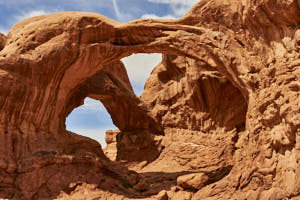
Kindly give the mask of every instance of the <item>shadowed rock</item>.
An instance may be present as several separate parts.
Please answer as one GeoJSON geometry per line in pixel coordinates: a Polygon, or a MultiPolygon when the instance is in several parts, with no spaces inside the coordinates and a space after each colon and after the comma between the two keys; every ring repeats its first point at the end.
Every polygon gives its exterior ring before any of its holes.
{"type": "Polygon", "coordinates": [[[4,34],[0,33],[0,51],[3,49],[6,43],[6,36],[4,34]]]}

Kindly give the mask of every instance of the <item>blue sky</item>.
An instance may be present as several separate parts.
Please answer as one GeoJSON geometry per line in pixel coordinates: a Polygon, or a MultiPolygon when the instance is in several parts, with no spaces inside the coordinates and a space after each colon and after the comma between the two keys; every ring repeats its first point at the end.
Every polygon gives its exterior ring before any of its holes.
{"type": "MultiPolygon", "coordinates": [[[[30,17],[58,12],[69,11],[79,11],[99,13],[115,20],[125,22],[142,18],[179,18],[186,14],[192,6],[196,4],[199,0],[53,0],[49,1],[43,0],[0,0],[0,32],[6,34],[12,26],[21,20],[30,17]]],[[[100,142],[104,147],[105,130],[116,128],[112,122],[110,116],[100,102],[87,98],[84,105],[73,110],[66,121],[67,129],[76,133],[90,137],[100,142]]],[[[146,80],[155,66],[161,61],[161,54],[136,54],[122,59],[125,65],[131,82],[135,92],[138,96],[142,93],[144,86],[146,80]]]]}

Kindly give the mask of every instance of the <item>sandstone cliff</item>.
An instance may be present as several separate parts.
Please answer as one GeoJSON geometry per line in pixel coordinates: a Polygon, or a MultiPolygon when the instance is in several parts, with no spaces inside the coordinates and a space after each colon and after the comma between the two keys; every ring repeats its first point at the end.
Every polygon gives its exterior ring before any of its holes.
{"type": "Polygon", "coordinates": [[[300,199],[300,114],[299,110],[300,48],[300,2],[296,0],[277,1],[273,0],[244,0],[240,1],[202,0],[180,20],[138,20],[123,24],[97,14],[76,12],[59,13],[30,18],[17,23],[6,36],[0,34],[0,198],[11,199],[153,199],[279,199],[300,199]],[[101,100],[111,115],[114,122],[121,131],[117,136],[117,162],[107,159],[97,141],[65,131],[65,119],[72,110],[81,104],[86,95],[101,100]],[[164,53],[162,63],[156,67],[148,80],[141,99],[134,95],[121,59],[134,53],[164,53]]]}
{"type": "Polygon", "coordinates": [[[145,103],[154,116],[159,119],[165,128],[169,127],[193,130],[198,130],[207,132],[221,128],[231,129],[235,128],[243,128],[245,124],[247,105],[246,100],[238,89],[232,85],[230,81],[217,71],[206,63],[202,61],[198,61],[190,58],[179,56],[165,55],[161,64],[156,67],[147,81],[144,92],[141,96],[141,100],[145,103]]]}

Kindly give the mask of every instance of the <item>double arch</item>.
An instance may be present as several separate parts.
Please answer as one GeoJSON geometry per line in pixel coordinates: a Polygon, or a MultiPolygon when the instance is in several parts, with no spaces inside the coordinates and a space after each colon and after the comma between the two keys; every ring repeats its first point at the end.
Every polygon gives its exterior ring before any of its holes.
{"type": "MultiPolygon", "coordinates": [[[[67,12],[38,17],[22,21],[13,28],[9,34],[6,47],[1,51],[1,55],[6,57],[1,61],[12,63],[4,68],[8,72],[14,72],[18,66],[27,66],[25,70],[20,70],[24,74],[16,74],[16,79],[23,78],[26,82],[27,91],[21,91],[28,99],[20,101],[23,107],[22,112],[17,108],[13,112],[14,117],[10,122],[17,123],[28,121],[34,122],[35,126],[45,130],[50,129],[52,133],[64,127],[64,121],[67,116],[77,105],[70,103],[78,88],[86,81],[99,73],[103,68],[107,68],[120,63],[120,59],[135,53],[162,53],[185,56],[206,62],[211,66],[221,72],[228,79],[248,98],[249,90],[245,80],[240,78],[242,73],[238,66],[243,62],[238,58],[239,52],[232,52],[227,48],[229,43],[235,42],[220,32],[194,26],[181,24],[174,20],[139,20],[126,24],[122,24],[97,14],[73,12],[67,12]],[[13,41],[22,41],[22,43],[17,43],[13,41]],[[8,51],[15,48],[15,52],[8,51]],[[18,57],[14,58],[17,52],[18,57]]],[[[12,104],[17,102],[5,102],[12,104]]]]}

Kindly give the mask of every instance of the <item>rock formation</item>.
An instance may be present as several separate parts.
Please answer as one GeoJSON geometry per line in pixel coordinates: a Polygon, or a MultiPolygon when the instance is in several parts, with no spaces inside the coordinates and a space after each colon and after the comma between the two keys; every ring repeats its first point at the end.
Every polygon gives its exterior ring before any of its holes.
{"type": "Polygon", "coordinates": [[[107,145],[105,148],[103,148],[104,153],[110,160],[115,161],[117,156],[117,138],[116,140],[117,135],[120,131],[118,129],[116,130],[107,130],[105,134],[106,134],[105,139],[105,141],[107,145]]]}
{"type": "Polygon", "coordinates": [[[1,33],[0,34],[0,51],[3,49],[6,43],[6,36],[1,33]]]}
{"type": "Polygon", "coordinates": [[[182,18],[177,20],[138,20],[123,24],[97,14],[76,12],[59,13],[35,17],[21,21],[10,30],[7,37],[0,35],[0,198],[11,199],[137,199],[239,199],[300,199],[300,114],[299,110],[300,48],[300,2],[296,0],[277,1],[273,0],[244,0],[240,1],[202,0],[182,18]],[[110,161],[104,154],[97,142],[65,130],[65,119],[72,110],[81,104],[86,95],[101,100],[111,115],[114,122],[121,131],[117,136],[117,162],[110,161]],[[134,53],[164,53],[162,63],[155,68],[146,85],[144,93],[139,99],[133,94],[123,65],[119,60],[134,53]]]}
{"type": "Polygon", "coordinates": [[[109,112],[114,123],[121,131],[131,131],[147,129],[151,130],[157,133],[162,133],[162,128],[160,122],[156,120],[152,117],[150,112],[142,107],[139,98],[134,93],[124,66],[119,60],[106,66],[98,73],[81,84],[70,99],[67,105],[68,110],[67,115],[76,107],[82,105],[86,97],[88,97],[101,101],[108,112],[109,112]],[[140,119],[137,122],[136,119],[140,119]]]}
{"type": "Polygon", "coordinates": [[[142,102],[147,105],[148,109],[152,112],[154,117],[160,120],[165,128],[169,127],[209,132],[211,130],[215,130],[223,127],[230,130],[236,127],[242,129],[245,125],[246,114],[247,108],[247,104],[241,92],[235,87],[224,76],[204,62],[185,57],[179,56],[165,55],[161,64],[155,68],[145,85],[145,89],[141,97],[142,102]],[[225,111],[228,114],[224,115],[225,111]]]}

